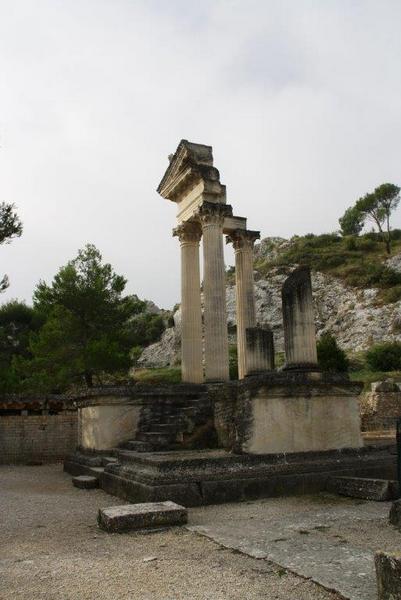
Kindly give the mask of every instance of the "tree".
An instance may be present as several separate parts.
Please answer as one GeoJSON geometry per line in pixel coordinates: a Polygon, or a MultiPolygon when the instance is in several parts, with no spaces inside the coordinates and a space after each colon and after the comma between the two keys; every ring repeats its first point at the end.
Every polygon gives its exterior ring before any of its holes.
{"type": "Polygon", "coordinates": [[[389,254],[391,250],[390,217],[393,211],[398,207],[400,200],[400,188],[394,184],[388,183],[384,183],[375,189],[374,193],[377,199],[378,204],[380,205],[385,216],[386,228],[387,233],[386,240],[386,249],[389,254]]]}
{"type": "Polygon", "coordinates": [[[359,210],[354,206],[347,209],[344,214],[339,220],[339,222],[341,229],[341,233],[343,236],[352,235],[359,235],[364,225],[365,215],[359,210]]]}
{"type": "Polygon", "coordinates": [[[393,184],[386,183],[378,187],[371,193],[367,194],[356,202],[355,208],[376,224],[380,234],[386,246],[387,253],[391,254],[391,242],[390,219],[391,214],[398,206],[400,199],[399,193],[401,189],[393,184]],[[384,224],[387,227],[385,232],[383,228],[384,224]]]}
{"type": "Polygon", "coordinates": [[[29,347],[30,339],[32,332],[38,331],[43,323],[43,318],[36,310],[22,302],[14,300],[0,306],[0,390],[3,392],[9,392],[16,391],[18,387],[18,383],[16,373],[14,367],[14,360],[21,357],[25,359],[31,358],[29,347]]]}
{"type": "Polygon", "coordinates": [[[31,380],[38,388],[59,390],[64,388],[73,381],[84,381],[88,387],[92,387],[94,377],[100,378],[102,373],[111,373],[129,368],[130,363],[129,352],[132,345],[127,324],[131,316],[143,310],[143,303],[133,296],[122,296],[127,281],[124,277],[115,273],[110,264],[104,264],[99,250],[93,245],[87,245],[84,249],[80,250],[77,257],[61,268],[50,285],[40,282],[34,293],[34,307],[46,316],[46,321],[41,330],[31,338],[30,347],[33,357],[31,362],[22,366],[26,369],[31,380]]]}
{"type": "Polygon", "coordinates": [[[318,362],[323,371],[336,372],[346,372],[349,366],[349,362],[345,352],[339,347],[335,338],[331,333],[324,333],[317,342],[317,348],[318,362]]]}
{"type": "MultiPolygon", "coordinates": [[[[22,223],[15,211],[15,207],[13,204],[9,204],[2,202],[4,203],[0,203],[0,245],[4,243],[9,243],[16,237],[20,237],[22,233],[22,223]]],[[[9,285],[9,280],[7,275],[4,275],[0,282],[0,293],[4,291],[9,285]]]]}

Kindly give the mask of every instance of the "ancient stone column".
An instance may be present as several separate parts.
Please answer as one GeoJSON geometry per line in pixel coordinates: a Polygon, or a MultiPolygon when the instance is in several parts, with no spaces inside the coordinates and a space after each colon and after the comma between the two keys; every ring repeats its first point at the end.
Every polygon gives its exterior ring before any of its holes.
{"type": "Polygon", "coordinates": [[[317,360],[316,337],[311,280],[310,267],[299,267],[284,282],[282,290],[282,299],[284,334],[286,362],[285,369],[317,370],[317,360]]]}
{"type": "Polygon", "coordinates": [[[255,375],[274,370],[275,366],[274,341],[272,331],[266,328],[256,327],[250,327],[245,330],[246,344],[246,375],[255,375]]]}
{"type": "Polygon", "coordinates": [[[203,204],[199,210],[199,216],[202,227],[203,241],[204,271],[203,281],[204,299],[205,345],[205,367],[206,381],[225,381],[229,379],[228,337],[226,307],[226,288],[223,243],[223,225],[225,216],[231,207],[221,204],[207,203],[203,204]]]}
{"type": "Polygon", "coordinates": [[[227,241],[233,243],[235,254],[236,290],[237,337],[238,359],[238,367],[239,379],[243,379],[248,373],[247,354],[246,329],[256,327],[256,313],[254,291],[253,266],[253,252],[254,242],[260,237],[260,233],[256,231],[242,230],[236,230],[227,235],[227,241]]]}
{"type": "Polygon", "coordinates": [[[200,383],[204,380],[202,358],[202,328],[199,257],[199,243],[201,236],[201,229],[198,223],[187,222],[173,230],[173,234],[179,238],[181,247],[181,334],[182,356],[182,379],[185,382],[200,383]]]}

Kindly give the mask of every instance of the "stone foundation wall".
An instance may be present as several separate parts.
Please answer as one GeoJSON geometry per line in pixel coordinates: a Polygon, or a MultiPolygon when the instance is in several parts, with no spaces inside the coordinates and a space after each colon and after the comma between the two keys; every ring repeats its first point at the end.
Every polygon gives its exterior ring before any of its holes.
{"type": "Polygon", "coordinates": [[[359,448],[363,445],[360,433],[360,420],[357,400],[361,387],[340,376],[316,373],[298,373],[282,372],[248,378],[239,384],[230,384],[209,390],[214,397],[214,414],[219,446],[238,453],[255,454],[268,454],[334,450],[345,448],[359,448]]]}
{"type": "Polygon", "coordinates": [[[77,442],[78,420],[76,411],[66,411],[58,414],[32,415],[25,415],[17,414],[0,416],[0,464],[13,464],[35,462],[56,462],[62,460],[75,449],[77,442]]]}
{"type": "Polygon", "coordinates": [[[401,392],[399,385],[390,380],[388,381],[372,383],[372,391],[361,396],[360,402],[361,424],[362,431],[396,430],[396,422],[401,416],[401,392]]]}

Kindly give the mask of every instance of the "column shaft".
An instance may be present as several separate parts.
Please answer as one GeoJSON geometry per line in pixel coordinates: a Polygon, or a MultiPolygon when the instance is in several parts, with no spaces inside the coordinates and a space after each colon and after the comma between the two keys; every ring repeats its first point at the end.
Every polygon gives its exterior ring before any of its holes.
{"type": "Polygon", "coordinates": [[[236,288],[237,333],[238,365],[238,369],[239,379],[243,379],[248,373],[246,329],[256,327],[256,310],[254,292],[253,265],[253,246],[255,241],[259,236],[259,232],[237,230],[228,237],[228,241],[232,241],[234,246],[235,252],[236,288]]]}
{"type": "Polygon", "coordinates": [[[205,328],[205,369],[207,381],[225,381],[229,378],[228,339],[226,305],[225,272],[222,230],[224,215],[218,204],[215,209],[209,209],[201,212],[202,231],[203,237],[204,269],[204,300],[205,306],[204,310],[205,328]]]}
{"type": "Polygon", "coordinates": [[[181,342],[182,364],[182,378],[183,382],[202,383],[204,378],[202,360],[202,331],[201,308],[199,253],[200,227],[196,224],[186,223],[173,232],[179,237],[181,246],[181,342]]]}

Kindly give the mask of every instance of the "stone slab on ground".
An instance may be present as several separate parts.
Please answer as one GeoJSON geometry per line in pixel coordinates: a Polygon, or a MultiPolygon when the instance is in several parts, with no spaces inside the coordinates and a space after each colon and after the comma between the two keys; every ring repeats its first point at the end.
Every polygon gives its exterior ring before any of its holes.
{"type": "Polygon", "coordinates": [[[170,501],[163,502],[144,503],[115,506],[99,510],[98,517],[98,523],[101,528],[109,532],[121,532],[123,531],[161,527],[183,525],[187,523],[188,517],[188,512],[186,508],[170,501]]]}
{"type": "Polygon", "coordinates": [[[379,552],[375,556],[375,563],[377,579],[378,595],[378,600],[401,600],[401,554],[397,555],[379,552]]]}
{"type": "Polygon", "coordinates": [[[372,503],[333,497],[327,498],[313,497],[275,500],[226,506],[224,511],[218,506],[207,509],[194,509],[190,512],[193,524],[188,529],[206,536],[225,547],[235,549],[255,558],[269,560],[303,577],[310,579],[329,590],[334,590],[343,597],[352,600],[377,600],[374,554],[380,542],[374,540],[373,547],[362,543],[364,529],[371,530],[373,524],[381,523],[386,528],[389,504],[385,503],[372,503]],[[343,534],[344,529],[356,532],[350,542],[343,534]]]}
{"type": "Polygon", "coordinates": [[[86,475],[82,475],[78,476],[72,477],[72,482],[75,487],[82,489],[93,489],[99,487],[99,481],[97,477],[86,475]]]}
{"type": "Polygon", "coordinates": [[[398,497],[398,485],[397,481],[385,479],[355,477],[343,476],[333,476],[328,478],[327,485],[327,489],[329,492],[351,497],[377,501],[385,501],[392,500],[398,497]]]}

